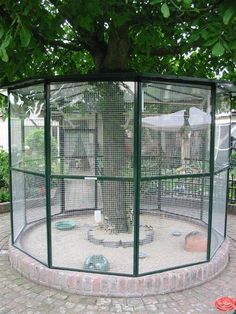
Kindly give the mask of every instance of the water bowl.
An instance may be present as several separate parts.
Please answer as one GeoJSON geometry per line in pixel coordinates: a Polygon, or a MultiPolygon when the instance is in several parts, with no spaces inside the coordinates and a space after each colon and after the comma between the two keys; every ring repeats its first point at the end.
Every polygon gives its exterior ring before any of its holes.
{"type": "Polygon", "coordinates": [[[109,271],[110,267],[108,260],[102,255],[93,255],[87,257],[84,263],[84,268],[85,270],[98,271],[105,272],[109,271]]]}
{"type": "Polygon", "coordinates": [[[174,231],[170,234],[173,236],[174,236],[178,237],[182,235],[183,234],[179,231],[174,231]]]}
{"type": "Polygon", "coordinates": [[[70,230],[74,228],[75,228],[76,224],[74,221],[68,220],[63,220],[56,222],[55,226],[56,228],[56,229],[64,231],[70,230]]]}

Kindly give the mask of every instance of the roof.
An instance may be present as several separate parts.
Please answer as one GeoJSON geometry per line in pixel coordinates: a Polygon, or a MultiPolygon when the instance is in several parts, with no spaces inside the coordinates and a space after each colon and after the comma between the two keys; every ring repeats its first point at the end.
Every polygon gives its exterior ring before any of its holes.
{"type": "Polygon", "coordinates": [[[19,80],[1,85],[0,86],[0,91],[4,89],[12,88],[18,88],[31,85],[43,83],[58,82],[89,81],[148,81],[162,81],[175,82],[200,85],[210,85],[217,84],[222,87],[230,91],[234,90],[236,93],[236,86],[234,86],[232,82],[226,81],[194,77],[179,76],[171,75],[161,75],[157,73],[146,73],[126,72],[112,73],[97,73],[85,75],[75,74],[77,75],[66,75],[68,76],[61,75],[55,76],[35,77],[19,80]]]}

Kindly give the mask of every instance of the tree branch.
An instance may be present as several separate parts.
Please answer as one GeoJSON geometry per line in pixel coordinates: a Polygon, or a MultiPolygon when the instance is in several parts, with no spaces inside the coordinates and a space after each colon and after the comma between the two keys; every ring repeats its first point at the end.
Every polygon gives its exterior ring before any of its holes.
{"type": "Polygon", "coordinates": [[[68,42],[68,43],[61,40],[51,39],[50,39],[46,37],[42,34],[37,31],[38,30],[32,29],[33,34],[35,38],[39,40],[42,44],[44,44],[59,48],[59,47],[64,48],[71,51],[79,51],[86,50],[89,48],[87,47],[81,43],[76,43],[76,41],[70,42],[68,42]]]}
{"type": "Polygon", "coordinates": [[[187,51],[190,48],[197,48],[200,46],[200,42],[198,40],[190,45],[181,45],[169,47],[162,47],[152,48],[149,52],[152,56],[156,56],[160,57],[170,55],[174,56],[187,51]]]}
{"type": "Polygon", "coordinates": [[[103,38],[103,32],[101,32],[101,28],[97,27],[98,25],[98,21],[96,20],[94,24],[94,31],[92,32],[80,26],[73,18],[70,14],[70,11],[65,7],[63,7],[63,4],[57,0],[49,0],[51,4],[55,5],[54,6],[58,11],[60,15],[64,17],[64,18],[71,26],[75,31],[76,32],[81,45],[85,47],[83,48],[86,49],[90,51],[94,50],[96,43],[98,43],[103,47],[105,46],[105,42],[103,38]]]}

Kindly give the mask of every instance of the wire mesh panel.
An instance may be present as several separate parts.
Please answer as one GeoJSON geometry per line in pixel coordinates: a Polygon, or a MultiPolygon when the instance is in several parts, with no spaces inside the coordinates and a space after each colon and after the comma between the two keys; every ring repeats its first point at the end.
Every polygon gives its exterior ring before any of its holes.
{"type": "MultiPolygon", "coordinates": [[[[102,272],[112,272],[132,274],[133,268],[133,183],[118,181],[98,181],[98,206],[95,211],[94,188],[94,182],[91,180],[83,180],[75,179],[73,180],[65,180],[66,190],[66,206],[65,211],[52,217],[52,256],[53,266],[102,272]],[[113,209],[116,202],[117,210],[113,209]],[[110,207],[105,207],[105,204],[110,204],[110,207]],[[70,195],[68,189],[73,190],[70,195]],[[122,228],[122,232],[116,228],[122,228]]],[[[61,182],[57,184],[60,186],[61,182]]]]}
{"type": "Polygon", "coordinates": [[[208,201],[209,193],[209,177],[196,177],[200,173],[208,173],[210,156],[209,148],[211,119],[210,110],[211,91],[209,87],[181,84],[148,82],[143,85],[141,148],[141,176],[149,180],[141,180],[141,193],[140,206],[142,213],[140,220],[140,235],[139,242],[140,257],[139,268],[141,273],[175,267],[186,264],[206,261],[208,215],[209,205],[208,201]],[[194,236],[195,233],[203,237],[206,245],[199,251],[195,251],[187,245],[189,237],[194,236]],[[145,235],[149,235],[152,240],[145,247],[145,235]],[[165,176],[166,179],[150,179],[158,176],[165,176]],[[185,177],[181,177],[183,173],[185,177]]]}
{"type": "Polygon", "coordinates": [[[41,176],[27,174],[22,172],[12,171],[12,204],[14,244],[20,249],[44,263],[47,263],[47,242],[46,209],[45,186],[45,178],[41,176]]]}
{"type": "Polygon", "coordinates": [[[28,174],[24,174],[25,181],[24,184],[25,190],[26,212],[26,220],[27,224],[43,220],[45,223],[46,215],[46,195],[45,178],[41,176],[34,175],[28,174]]]}
{"type": "Polygon", "coordinates": [[[141,181],[141,204],[139,249],[140,253],[139,265],[140,273],[142,273],[170,268],[192,263],[202,262],[206,260],[206,253],[209,201],[209,177],[199,178],[177,178],[172,179],[160,180],[141,181]],[[188,247],[188,239],[195,234],[203,237],[205,244],[201,249],[188,247]],[[148,237],[152,238],[148,243],[148,237]]]}
{"type": "Polygon", "coordinates": [[[148,210],[160,210],[158,211],[177,215],[191,218],[207,221],[208,210],[209,184],[209,177],[194,177],[186,178],[188,177],[172,178],[170,177],[169,179],[142,181],[141,186],[141,209],[148,210]]]}
{"type": "Polygon", "coordinates": [[[25,196],[24,177],[24,173],[13,171],[12,172],[12,210],[13,224],[13,228],[14,242],[18,241],[17,240],[24,228],[26,223],[25,201],[25,196]]]}
{"type": "Polygon", "coordinates": [[[52,257],[54,266],[88,270],[87,266],[92,271],[133,273],[133,184],[125,181],[127,177],[133,178],[133,118],[134,96],[134,82],[80,82],[76,83],[58,83],[50,85],[50,107],[52,120],[51,125],[52,142],[56,144],[55,149],[51,146],[53,180],[57,180],[57,175],[66,175],[58,177],[57,190],[59,194],[53,207],[57,204],[61,214],[52,217],[52,257]],[[100,269],[95,265],[86,266],[86,260],[90,255],[96,259],[99,254],[108,260],[109,267],[100,269]],[[70,232],[62,233],[57,223],[67,223],[74,225],[70,232]],[[127,265],[120,262],[125,251],[129,253],[130,259],[127,265]],[[82,178],[72,178],[76,175],[82,178]]]}
{"type": "Polygon", "coordinates": [[[224,167],[229,165],[230,142],[229,140],[230,136],[230,95],[224,92],[224,90],[218,89],[217,90],[216,98],[215,119],[215,170],[218,170],[224,167]]]}
{"type": "Polygon", "coordinates": [[[158,175],[185,173],[191,173],[208,172],[209,168],[209,139],[211,119],[210,112],[210,87],[198,87],[179,84],[157,83],[152,82],[143,84],[142,124],[142,176],[148,177],[158,175]]]}
{"type": "Polygon", "coordinates": [[[46,222],[45,187],[45,180],[43,176],[37,176],[37,173],[45,174],[45,155],[44,112],[44,86],[42,84],[13,90],[9,93],[10,106],[11,146],[11,167],[20,171],[12,171],[12,185],[13,207],[13,230],[15,245],[27,253],[45,263],[47,262],[46,222]],[[36,175],[25,174],[24,171],[28,172],[36,173],[36,175]]]}
{"type": "Polygon", "coordinates": [[[52,136],[52,173],[57,174],[87,175],[97,176],[101,175],[110,176],[130,176],[130,172],[127,164],[132,148],[132,143],[130,146],[130,139],[132,135],[132,131],[134,92],[134,83],[126,82],[85,82],[81,83],[64,83],[52,84],[50,90],[50,103],[52,123],[51,130],[52,136]]]}
{"type": "Polygon", "coordinates": [[[46,200],[45,179],[44,177],[35,175],[24,174],[25,199],[26,221],[26,225],[19,242],[21,249],[45,264],[47,263],[47,231],[46,208],[46,200]]]}
{"type": "Polygon", "coordinates": [[[36,172],[44,172],[44,99],[44,92],[43,85],[36,85],[32,86],[11,91],[9,96],[11,113],[11,146],[12,166],[17,168],[29,170],[36,172]]]}
{"type": "Polygon", "coordinates": [[[59,213],[66,213],[70,212],[71,215],[75,214],[76,216],[76,211],[93,210],[97,209],[101,209],[101,184],[94,180],[70,179],[55,179],[55,178],[51,180],[51,195],[52,205],[54,209],[52,211],[52,215],[59,213]]]}
{"type": "Polygon", "coordinates": [[[211,252],[211,256],[213,255],[218,247],[222,242],[224,240],[225,224],[227,205],[227,171],[223,171],[218,174],[214,176],[213,198],[212,215],[212,229],[211,252]]]}

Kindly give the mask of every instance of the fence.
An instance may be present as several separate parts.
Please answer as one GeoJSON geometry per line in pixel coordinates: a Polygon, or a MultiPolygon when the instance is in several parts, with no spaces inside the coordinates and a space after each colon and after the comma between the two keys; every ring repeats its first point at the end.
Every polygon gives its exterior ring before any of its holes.
{"type": "Polygon", "coordinates": [[[229,176],[228,191],[229,194],[228,199],[228,203],[231,204],[236,204],[236,176],[232,174],[229,176]]]}

